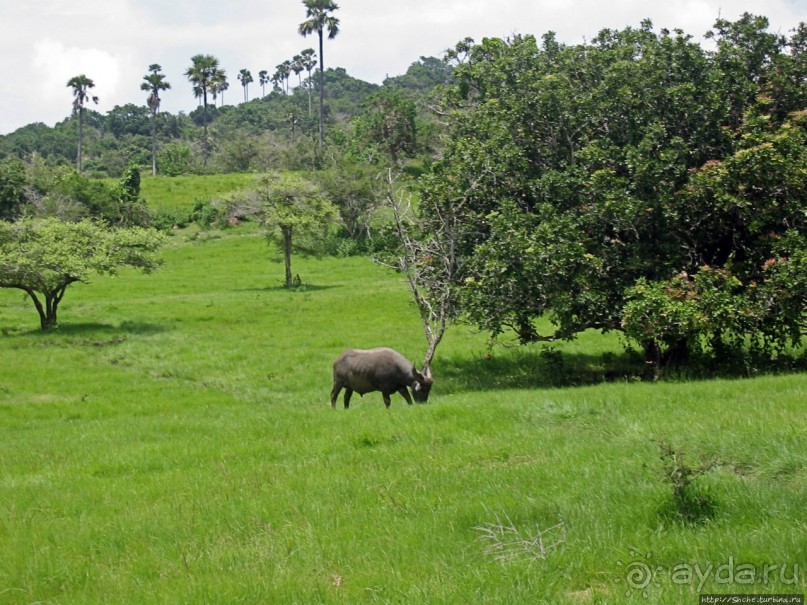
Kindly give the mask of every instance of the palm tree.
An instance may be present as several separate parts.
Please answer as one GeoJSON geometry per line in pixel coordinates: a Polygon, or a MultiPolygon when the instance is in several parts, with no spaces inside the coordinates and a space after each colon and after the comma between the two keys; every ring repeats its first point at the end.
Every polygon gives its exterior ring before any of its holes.
{"type": "Polygon", "coordinates": [[[83,116],[85,103],[90,100],[97,105],[99,98],[96,96],[90,96],[89,90],[95,86],[94,82],[83,73],[70,79],[67,83],[67,87],[73,88],[73,94],[74,98],[73,105],[73,111],[78,113],[79,120],[78,135],[77,168],[80,173],[82,169],[82,154],[83,132],[83,116]]]}
{"type": "Polygon", "coordinates": [[[302,0],[306,10],[307,20],[300,24],[298,30],[301,35],[305,37],[316,32],[319,39],[319,58],[320,62],[319,81],[320,108],[319,115],[319,145],[322,146],[324,137],[323,112],[324,106],[324,69],[323,46],[323,33],[327,28],[329,40],[335,38],[339,32],[339,19],[329,13],[338,10],[338,6],[331,0],[302,0]]]}
{"type": "Polygon", "coordinates": [[[261,87],[262,91],[262,96],[265,96],[265,85],[270,82],[269,76],[267,70],[261,70],[258,75],[259,75],[259,83],[261,87]]]}
{"type": "Polygon", "coordinates": [[[302,83],[300,74],[304,69],[303,60],[302,56],[299,54],[294,56],[291,62],[291,69],[298,77],[298,87],[302,88],[302,83]]]}
{"type": "Polygon", "coordinates": [[[224,92],[229,89],[229,84],[225,70],[217,70],[213,77],[211,88],[215,106],[215,101],[218,94],[221,93],[221,106],[224,107],[224,92]]]}
{"type": "Polygon", "coordinates": [[[287,60],[282,63],[282,72],[285,82],[285,91],[288,96],[289,93],[289,79],[291,75],[292,71],[292,62],[289,60],[287,60]]]}
{"type": "Polygon", "coordinates": [[[160,92],[171,88],[170,84],[165,80],[165,75],[160,73],[162,68],[159,64],[153,64],[148,67],[150,73],[145,75],[141,84],[141,90],[150,92],[147,100],[147,104],[151,112],[152,155],[152,173],[155,177],[157,173],[157,162],[156,164],[157,152],[156,117],[160,107],[161,100],[159,94],[160,92]]]}
{"type": "Polygon", "coordinates": [[[302,65],[308,74],[308,116],[311,117],[311,91],[312,85],[311,72],[317,64],[317,59],[315,51],[309,47],[301,52],[302,65]]]}
{"type": "Polygon", "coordinates": [[[284,93],[288,95],[288,79],[291,73],[290,64],[289,60],[282,63],[276,66],[276,74],[278,82],[285,82],[285,86],[281,87],[284,93]]]}
{"type": "Polygon", "coordinates": [[[282,92],[283,90],[281,86],[282,78],[281,74],[277,71],[271,76],[270,80],[273,85],[273,91],[277,91],[282,92]]]}
{"type": "Polygon", "coordinates": [[[247,102],[248,100],[248,84],[254,81],[250,71],[245,68],[241,69],[237,77],[241,82],[244,89],[244,101],[247,102]]]}
{"type": "Polygon", "coordinates": [[[192,66],[186,70],[185,75],[193,85],[193,90],[195,98],[202,98],[203,102],[204,151],[204,164],[206,167],[209,155],[208,124],[207,115],[208,99],[207,95],[214,86],[214,79],[220,71],[218,65],[218,59],[210,55],[205,55],[199,54],[192,57],[192,66]]]}

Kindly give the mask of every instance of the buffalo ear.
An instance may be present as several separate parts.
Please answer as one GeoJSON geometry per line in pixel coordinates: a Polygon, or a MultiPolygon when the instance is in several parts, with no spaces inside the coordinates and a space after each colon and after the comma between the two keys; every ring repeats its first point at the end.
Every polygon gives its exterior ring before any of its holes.
{"type": "Polygon", "coordinates": [[[428,380],[432,380],[432,375],[430,367],[430,365],[425,365],[423,371],[424,375],[428,380]]]}

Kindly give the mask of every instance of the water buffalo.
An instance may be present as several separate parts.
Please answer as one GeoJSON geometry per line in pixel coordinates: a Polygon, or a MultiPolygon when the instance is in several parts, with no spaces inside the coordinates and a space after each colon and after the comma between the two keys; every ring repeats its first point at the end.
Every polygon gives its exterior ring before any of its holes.
{"type": "Polygon", "coordinates": [[[403,355],[390,348],[376,348],[368,350],[348,349],[333,363],[333,387],[331,393],[331,403],[334,408],[340,391],[345,388],[344,407],[348,409],[351,396],[354,391],[362,395],[369,392],[380,391],[387,409],[390,405],[390,395],[395,392],[400,393],[410,406],[412,402],[407,387],[412,389],[412,394],[416,402],[426,402],[433,383],[430,370],[426,368],[424,373],[418,372],[414,364],[406,359],[403,355]]]}

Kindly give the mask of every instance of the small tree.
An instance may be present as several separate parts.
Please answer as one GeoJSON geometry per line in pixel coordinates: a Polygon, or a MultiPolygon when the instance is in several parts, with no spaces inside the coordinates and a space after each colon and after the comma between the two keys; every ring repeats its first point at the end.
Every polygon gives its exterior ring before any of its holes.
{"type": "Polygon", "coordinates": [[[119,267],[130,266],[149,272],[161,264],[155,255],[163,240],[163,236],[154,230],[138,228],[111,230],[87,219],[73,224],[53,218],[39,220],[30,218],[16,223],[0,222],[0,287],[21,289],[30,296],[39,314],[42,331],[57,326],[57,311],[68,286],[76,282],[87,283],[91,274],[115,275],[119,267]]]}
{"type": "Polygon", "coordinates": [[[147,225],[150,218],[147,204],[140,198],[141,180],[139,168],[135,165],[129,165],[119,181],[116,191],[119,207],[117,225],[122,227],[141,226],[147,225]]]}
{"type": "Polygon", "coordinates": [[[393,227],[397,247],[378,260],[382,264],[399,271],[404,275],[422,320],[427,347],[423,362],[424,373],[429,374],[432,360],[450,322],[455,319],[459,311],[456,294],[456,284],[461,271],[458,247],[461,230],[461,213],[455,205],[438,210],[428,217],[415,217],[410,199],[404,193],[396,191],[394,179],[390,170],[387,179],[386,200],[393,213],[393,227]]]}
{"type": "Polygon", "coordinates": [[[257,196],[264,209],[264,224],[267,230],[267,237],[278,243],[283,252],[285,267],[285,286],[290,289],[294,284],[291,267],[291,256],[294,247],[311,250],[313,246],[308,247],[301,245],[306,239],[313,240],[322,236],[338,215],[337,209],[325,198],[320,190],[310,181],[296,174],[271,174],[259,180],[256,191],[257,196]]]}

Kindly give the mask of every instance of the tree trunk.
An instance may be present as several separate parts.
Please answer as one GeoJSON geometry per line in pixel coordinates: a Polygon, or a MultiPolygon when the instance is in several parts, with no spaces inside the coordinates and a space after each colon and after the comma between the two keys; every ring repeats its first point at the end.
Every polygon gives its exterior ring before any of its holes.
{"type": "Polygon", "coordinates": [[[152,122],[151,127],[152,133],[152,176],[156,176],[157,172],[157,166],[156,162],[157,154],[156,122],[156,112],[152,111],[152,122]]]}
{"type": "Polygon", "coordinates": [[[655,381],[657,381],[660,375],[661,365],[661,348],[658,342],[654,340],[642,342],[645,353],[645,379],[655,381]]]}
{"type": "Polygon", "coordinates": [[[690,349],[688,341],[685,339],[678,339],[675,343],[665,354],[663,359],[664,365],[683,366],[689,362],[690,356],[690,349]]]}
{"type": "MultiPolygon", "coordinates": [[[[44,306],[34,291],[25,289],[32,300],[39,315],[40,319],[40,326],[42,331],[47,331],[57,326],[57,311],[59,302],[62,298],[58,294],[46,293],[44,306]]],[[[61,295],[65,292],[62,290],[61,295]]]]}
{"type": "Polygon", "coordinates": [[[324,139],[324,114],[324,68],[323,45],[323,32],[320,28],[319,33],[320,72],[319,83],[319,94],[320,98],[319,113],[319,146],[322,147],[324,139]]]}
{"type": "Polygon", "coordinates": [[[82,170],[82,152],[83,130],[83,108],[80,107],[79,110],[78,140],[77,161],[77,169],[80,173],[82,170]]]}
{"type": "Polygon", "coordinates": [[[308,117],[310,118],[312,113],[311,90],[312,80],[311,76],[311,72],[312,71],[308,70],[308,117]]]}
{"type": "Polygon", "coordinates": [[[208,163],[209,149],[208,130],[207,109],[208,105],[207,100],[207,95],[206,91],[203,91],[203,114],[204,136],[204,157],[203,164],[206,169],[208,163]]]}
{"type": "Polygon", "coordinates": [[[292,239],[292,227],[288,226],[282,227],[283,245],[285,269],[285,288],[293,288],[293,279],[291,269],[292,239]]]}

